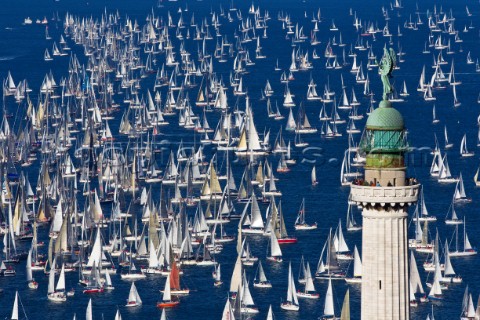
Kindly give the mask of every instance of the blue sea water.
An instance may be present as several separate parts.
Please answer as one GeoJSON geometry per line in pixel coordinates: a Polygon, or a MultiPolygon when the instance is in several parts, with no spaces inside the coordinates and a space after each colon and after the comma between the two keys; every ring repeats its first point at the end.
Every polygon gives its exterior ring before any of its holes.
{"type": "MultiPolygon", "coordinates": [[[[476,151],[477,131],[479,73],[475,73],[475,65],[466,64],[466,56],[469,51],[474,60],[479,54],[478,20],[480,6],[470,1],[444,1],[437,4],[437,10],[452,11],[457,29],[461,31],[472,22],[475,28],[460,34],[464,43],[454,45],[456,53],[454,57],[457,79],[463,82],[456,90],[462,106],[454,109],[451,88],[435,92],[437,100],[429,104],[415,91],[423,65],[427,70],[427,78],[432,74],[432,54],[421,54],[428,35],[427,25],[421,26],[419,31],[402,29],[403,37],[393,37],[393,49],[401,45],[405,60],[393,74],[397,89],[406,80],[410,95],[403,103],[394,104],[404,116],[409,132],[409,143],[416,147],[434,147],[434,132],[442,145],[444,124],[448,127],[450,141],[455,144],[448,157],[453,175],[463,174],[467,195],[473,199],[472,203],[456,206],[457,213],[467,218],[467,230],[472,245],[480,244],[478,203],[480,194],[472,179],[478,165],[478,157],[460,158],[458,150],[462,136],[466,133],[470,149],[476,151]],[[440,124],[432,125],[432,107],[435,103],[440,124]],[[467,17],[464,10],[467,3],[474,17],[467,17]]],[[[272,281],[273,289],[265,290],[251,289],[253,297],[261,312],[255,319],[265,319],[269,304],[273,307],[276,319],[315,319],[323,313],[323,303],[327,282],[314,281],[321,296],[319,301],[301,301],[299,313],[281,311],[279,302],[286,297],[288,262],[291,261],[296,276],[302,255],[315,267],[330,228],[335,228],[339,219],[345,219],[349,189],[339,184],[340,164],[348,141],[345,133],[340,139],[324,140],[318,134],[302,136],[310,145],[322,149],[305,153],[294,151],[299,163],[288,174],[276,174],[280,179],[277,185],[283,193],[282,206],[289,232],[299,238],[298,244],[282,246],[285,261],[281,264],[264,263],[267,276],[272,281]],[[302,198],[306,199],[307,218],[319,223],[318,230],[302,233],[293,231],[293,224],[302,198]],[[316,161],[319,186],[310,187],[311,162],[302,159],[316,161]]],[[[185,8],[186,2],[163,2],[163,7],[158,9],[156,1],[34,1],[21,0],[2,3],[0,11],[0,78],[4,80],[9,70],[16,81],[26,78],[34,91],[31,96],[33,101],[45,74],[51,71],[58,80],[68,72],[68,57],[58,58],[48,64],[42,59],[45,48],[51,49],[52,41],[45,40],[43,25],[22,26],[24,17],[49,19],[49,32],[57,43],[62,31],[62,22],[50,21],[54,12],[63,20],[66,12],[77,16],[99,18],[102,13],[119,11],[123,22],[127,16],[143,24],[151,10],[165,19],[169,10],[176,20],[178,6],[185,8]]],[[[321,45],[316,49],[320,55],[333,34],[328,30],[333,18],[346,44],[354,43],[357,37],[349,11],[351,7],[362,20],[377,22],[380,28],[384,25],[381,8],[391,8],[387,1],[369,1],[368,5],[360,1],[299,1],[281,0],[254,2],[270,14],[268,39],[262,39],[262,46],[267,59],[258,61],[243,78],[250,96],[258,130],[270,129],[272,139],[282,123],[272,121],[267,117],[265,101],[260,101],[260,92],[268,78],[281,106],[284,85],[279,82],[280,73],[273,70],[277,59],[284,70],[289,67],[292,48],[277,18],[277,12],[289,13],[293,21],[305,26],[305,35],[312,29],[311,16],[320,7],[323,20],[319,26],[321,45]]],[[[167,311],[167,319],[219,319],[227,297],[228,285],[236,258],[235,244],[228,244],[217,260],[221,263],[224,285],[218,288],[213,286],[211,268],[185,267],[183,281],[193,291],[189,296],[181,298],[181,306],[167,311]]],[[[36,291],[29,290],[24,282],[24,262],[17,266],[17,277],[0,279],[0,287],[6,291],[0,298],[0,317],[9,317],[15,290],[19,291],[22,303],[29,318],[42,319],[69,319],[75,314],[83,320],[89,297],[81,293],[77,273],[67,274],[67,286],[78,289],[75,297],[60,305],[46,299],[47,277],[40,273],[35,276],[41,287],[36,291]]],[[[119,275],[112,277],[116,288],[113,292],[92,296],[94,319],[113,319],[118,306],[124,319],[160,318],[160,311],[154,306],[161,297],[159,290],[163,289],[165,278],[151,277],[136,283],[144,305],[138,308],[124,308],[131,282],[123,281],[119,275]]],[[[453,229],[442,222],[451,204],[454,184],[441,185],[429,175],[431,154],[416,152],[410,160],[409,174],[415,176],[423,185],[429,212],[440,220],[431,226],[431,233],[437,227],[442,240],[451,238],[453,229]]],[[[479,256],[452,259],[455,270],[465,279],[463,284],[451,285],[442,302],[433,302],[436,319],[456,319],[460,316],[463,292],[467,283],[475,301],[480,291],[478,270],[479,256]]],[[[305,98],[308,80],[313,76],[320,94],[328,77],[332,90],[341,92],[340,73],[344,76],[345,86],[354,88],[362,105],[360,111],[365,112],[369,102],[361,93],[363,89],[347,70],[326,70],[323,54],[321,59],[313,60],[314,68],[311,72],[298,72],[289,86],[298,105],[305,98]]],[[[189,1],[185,22],[194,11],[197,21],[204,17],[210,17],[211,10],[219,11],[220,4],[227,11],[231,1],[189,1]]],[[[390,12],[389,29],[395,36],[397,25],[414,16],[415,4],[409,1],[402,10],[390,12]]],[[[172,119],[165,136],[175,147],[183,139],[186,144],[193,145],[193,135],[187,134],[172,119]]],[[[360,287],[350,286],[352,319],[360,319],[360,287]]],[[[250,242],[253,253],[264,261],[268,240],[252,237],[250,242]]],[[[335,281],[334,286],[335,306],[339,311],[347,286],[343,281],[335,281]]],[[[318,126],[319,103],[305,102],[305,108],[311,123],[318,126]]],[[[424,319],[432,307],[430,303],[412,309],[412,319],[424,319]]],[[[381,90],[380,80],[374,70],[369,72],[371,87],[379,101],[381,90]]],[[[225,65],[215,63],[215,70],[227,83],[232,63],[230,59],[225,65]]],[[[4,101],[8,113],[22,114],[24,105],[18,106],[11,98],[4,101]]],[[[361,249],[361,232],[345,234],[351,250],[355,244],[361,249]]],[[[372,47],[379,60],[386,39],[378,34],[372,47]]],[[[434,1],[423,1],[418,4],[425,24],[427,9],[433,11],[434,1]]],[[[221,29],[233,42],[234,27],[224,19],[221,29]]],[[[234,2],[246,17],[251,2],[234,2]]],[[[28,169],[30,181],[35,182],[39,164],[28,169]]],[[[81,48],[71,43],[72,51],[86,64],[81,48]]],[[[238,183],[244,167],[234,164],[234,173],[238,183]]],[[[256,267],[246,268],[248,277],[252,283],[256,267]]],[[[196,54],[196,44],[189,40],[186,49],[196,54]]],[[[118,131],[119,116],[110,124],[114,132],[118,131]]],[[[143,82],[142,91],[153,84],[151,77],[143,82]]],[[[228,233],[236,232],[235,222],[227,226],[228,233]]],[[[365,67],[367,51],[358,54],[365,67]]],[[[425,255],[415,254],[419,265],[424,262],[425,255]]],[[[212,114],[209,123],[215,125],[219,114],[212,114]]],[[[47,229],[40,230],[41,240],[47,240],[47,229]]],[[[229,93],[229,104],[233,107],[236,99],[229,93]]],[[[270,161],[275,167],[279,159],[270,155],[270,161]]],[[[428,275],[419,268],[423,282],[428,275]]],[[[312,50],[308,44],[302,44],[303,50],[312,50]]],[[[293,142],[293,136],[286,133],[285,138],[293,142]]],[[[214,44],[212,40],[208,51],[213,52],[214,44]]],[[[364,119],[356,126],[363,128],[364,119]]],[[[356,211],[357,222],[362,216],[356,211]]],[[[237,205],[237,211],[242,210],[243,205],[237,205]]],[[[281,112],[287,117],[287,109],[281,112]]],[[[213,152],[207,148],[208,156],[213,152]]],[[[411,237],[413,224],[409,230],[411,237]]]]}

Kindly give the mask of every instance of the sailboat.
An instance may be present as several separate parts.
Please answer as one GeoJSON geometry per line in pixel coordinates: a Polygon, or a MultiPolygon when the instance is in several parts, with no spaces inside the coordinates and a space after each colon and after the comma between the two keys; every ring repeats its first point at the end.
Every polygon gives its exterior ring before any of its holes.
{"type": "Polygon", "coordinates": [[[462,224],[463,222],[463,220],[458,218],[458,217],[455,210],[455,202],[453,198],[452,201],[452,202],[447,213],[446,220],[445,218],[445,223],[449,225],[455,225],[462,224]]]}
{"type": "Polygon", "coordinates": [[[474,152],[469,152],[467,148],[466,134],[465,133],[461,141],[460,149],[460,153],[462,157],[470,157],[474,156],[474,152]]]}
{"type": "Polygon", "coordinates": [[[400,96],[404,97],[409,96],[409,92],[408,94],[406,83],[404,79],[402,90],[400,93],[400,96]]]}
{"type": "Polygon", "coordinates": [[[432,112],[432,116],[433,118],[432,123],[435,124],[440,122],[441,121],[437,118],[436,111],[436,107],[437,106],[433,105],[432,112]]]}
{"type": "Polygon", "coordinates": [[[348,288],[344,298],[344,299],[341,312],[340,320],[350,320],[350,300],[349,295],[350,297],[349,290],[348,288]]]}
{"type": "Polygon", "coordinates": [[[169,308],[177,306],[180,302],[178,298],[174,296],[171,295],[170,280],[170,274],[169,274],[166,279],[165,286],[163,293],[162,301],[161,302],[157,302],[157,307],[160,308],[169,308]]]}
{"type": "Polygon", "coordinates": [[[295,290],[295,286],[291,265],[291,261],[289,264],[288,279],[288,283],[287,298],[285,302],[282,302],[280,307],[285,310],[290,311],[298,311],[299,307],[296,289],[295,290]]]}
{"type": "Polygon", "coordinates": [[[271,282],[267,279],[261,262],[259,261],[256,273],[254,279],[254,287],[263,288],[271,288],[272,286],[271,282]]]}
{"type": "Polygon", "coordinates": [[[449,143],[447,128],[445,125],[444,129],[445,145],[445,149],[449,149],[453,147],[453,143],[449,143]]]}
{"type": "Polygon", "coordinates": [[[47,296],[49,300],[56,302],[64,302],[67,300],[65,292],[65,271],[64,266],[62,263],[62,268],[60,274],[57,284],[56,288],[55,285],[55,269],[56,259],[54,259],[54,261],[52,265],[52,269],[50,271],[49,275],[48,292],[47,296]]]}
{"type": "Polygon", "coordinates": [[[453,91],[453,101],[454,107],[458,107],[461,106],[461,102],[458,100],[456,90],[457,85],[456,87],[456,85],[452,85],[453,91]]]}
{"type": "Polygon", "coordinates": [[[28,319],[27,315],[26,315],[24,307],[20,299],[20,297],[18,293],[18,291],[15,292],[15,297],[11,315],[10,320],[17,320],[24,319],[28,319]],[[19,316],[19,305],[21,306],[23,312],[23,316],[21,319],[19,316]]]}
{"type": "Polygon", "coordinates": [[[472,199],[467,197],[465,191],[462,175],[461,172],[459,178],[459,179],[456,185],[454,196],[454,201],[457,202],[470,202],[473,200],[472,199]]]}
{"type": "Polygon", "coordinates": [[[354,259],[350,251],[343,235],[343,232],[341,223],[341,219],[340,218],[339,223],[334,236],[334,246],[336,251],[337,257],[337,259],[342,260],[352,260],[354,259]]]}
{"type": "Polygon", "coordinates": [[[128,267],[128,271],[124,273],[121,273],[121,279],[127,280],[138,279],[142,279],[146,278],[146,275],[136,268],[135,263],[134,265],[133,259],[130,259],[130,263],[128,267]]]}
{"type": "Polygon", "coordinates": [[[441,162],[441,166],[439,168],[439,177],[438,182],[445,183],[451,183],[456,182],[459,180],[456,178],[452,177],[449,167],[447,159],[447,155],[446,152],[441,162]]]}
{"type": "Polygon", "coordinates": [[[305,220],[305,214],[306,216],[305,209],[305,198],[303,198],[300,208],[298,212],[297,217],[295,223],[295,230],[312,230],[317,228],[317,224],[315,221],[315,223],[311,225],[306,223],[305,220]]]}
{"type": "Polygon", "coordinates": [[[439,271],[435,271],[434,279],[430,291],[428,295],[428,298],[432,300],[442,300],[443,298],[442,288],[440,282],[441,272],[439,271]]]}
{"type": "Polygon", "coordinates": [[[362,229],[362,226],[357,224],[357,223],[354,218],[353,212],[352,210],[353,204],[349,203],[348,206],[347,212],[346,223],[347,231],[351,232],[356,231],[358,231],[362,229]]]}
{"type": "Polygon", "coordinates": [[[322,320],[325,319],[337,319],[339,318],[335,316],[334,302],[332,284],[331,279],[329,279],[328,284],[328,288],[325,296],[325,300],[323,314],[321,317],[322,320]]]}
{"type": "Polygon", "coordinates": [[[317,269],[315,277],[321,279],[342,279],[346,276],[345,272],[341,269],[337,258],[336,249],[334,244],[332,240],[332,230],[330,229],[329,235],[324,245],[317,265],[317,269]]]}
{"type": "Polygon", "coordinates": [[[355,245],[354,250],[354,264],[353,277],[351,278],[345,278],[346,283],[361,283],[362,281],[362,262],[357,248],[355,245]]]}
{"type": "Polygon", "coordinates": [[[221,279],[221,269],[220,264],[218,264],[215,266],[215,270],[212,274],[213,277],[215,281],[214,282],[214,286],[218,287],[222,285],[223,283],[223,281],[221,279]]]}
{"type": "Polygon", "coordinates": [[[429,301],[424,291],[423,287],[418,270],[417,264],[415,258],[413,251],[411,251],[410,258],[410,277],[409,281],[410,291],[410,301],[411,305],[414,301],[416,305],[417,303],[417,295],[420,295],[420,302],[425,302],[429,301]]]}
{"type": "Polygon", "coordinates": [[[459,243],[459,225],[456,225],[455,232],[455,250],[453,251],[449,251],[449,256],[452,257],[461,257],[475,255],[477,254],[477,249],[473,248],[469,240],[468,236],[466,232],[466,221],[464,216],[463,227],[463,250],[460,250],[459,243]]]}
{"type": "Polygon", "coordinates": [[[458,275],[455,272],[452,265],[449,254],[449,249],[448,242],[446,239],[445,243],[444,252],[444,271],[443,276],[441,280],[441,282],[447,282],[447,283],[451,282],[456,283],[460,283],[462,282],[462,278],[458,275]]]}
{"type": "Polygon", "coordinates": [[[169,276],[170,282],[170,287],[169,285],[170,294],[175,296],[182,295],[188,295],[190,291],[188,288],[181,288],[180,283],[180,271],[178,268],[176,263],[172,263],[171,265],[170,278],[169,276]]]}
{"type": "Polygon", "coordinates": [[[32,272],[32,249],[30,249],[28,254],[26,266],[26,274],[27,278],[28,286],[30,289],[37,289],[38,287],[38,283],[34,280],[32,272]]]}
{"type": "Polygon", "coordinates": [[[267,257],[267,260],[275,262],[282,262],[282,252],[278,242],[278,240],[275,234],[277,232],[272,231],[271,233],[270,231],[270,253],[267,257]]]}
{"type": "Polygon", "coordinates": [[[250,199],[249,203],[246,204],[242,217],[241,222],[243,221],[244,228],[242,228],[242,233],[249,234],[263,234],[265,226],[264,223],[258,202],[254,194],[250,199]],[[250,214],[248,217],[247,214],[248,208],[250,205],[250,214]]]}
{"type": "Polygon", "coordinates": [[[130,289],[129,294],[127,301],[126,307],[133,307],[140,306],[142,305],[142,301],[139,295],[134,282],[133,281],[130,289]]]}
{"type": "Polygon", "coordinates": [[[316,175],[316,167],[314,166],[312,167],[311,176],[311,182],[312,186],[314,186],[318,184],[317,178],[316,175]]]}
{"type": "Polygon", "coordinates": [[[480,186],[480,182],[479,177],[480,167],[478,168],[477,169],[476,174],[474,176],[474,180],[475,184],[477,187],[480,186]]]}
{"type": "Polygon", "coordinates": [[[112,283],[111,277],[109,272],[105,272],[105,283],[103,285],[105,290],[106,290],[110,291],[115,289],[115,288],[112,283]]]}
{"type": "Polygon", "coordinates": [[[434,216],[430,216],[425,203],[425,198],[424,194],[423,187],[422,187],[420,192],[419,201],[417,204],[415,211],[415,216],[413,217],[413,221],[417,221],[417,219],[420,221],[435,221],[438,219],[434,216]]]}
{"type": "Polygon", "coordinates": [[[460,320],[473,320],[478,319],[479,311],[479,307],[477,304],[477,309],[476,311],[472,300],[472,296],[469,292],[468,284],[465,290],[462,305],[462,311],[461,315],[460,320]]]}
{"type": "Polygon", "coordinates": [[[255,314],[259,313],[259,311],[255,304],[249,288],[249,284],[247,280],[245,271],[244,271],[241,285],[239,286],[238,293],[236,296],[236,303],[240,305],[240,313],[243,314],[255,314]]]}
{"type": "Polygon", "coordinates": [[[320,295],[316,292],[311,272],[309,263],[307,261],[305,271],[305,286],[303,291],[298,291],[296,295],[300,298],[314,299],[318,299],[320,295]]]}

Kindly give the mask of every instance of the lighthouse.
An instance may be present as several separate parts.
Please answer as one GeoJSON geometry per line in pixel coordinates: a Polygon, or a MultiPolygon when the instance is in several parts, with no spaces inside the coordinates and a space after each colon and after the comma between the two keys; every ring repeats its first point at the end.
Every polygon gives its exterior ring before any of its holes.
{"type": "Polygon", "coordinates": [[[351,184],[351,200],[362,208],[363,227],[362,236],[362,258],[363,264],[361,298],[361,319],[375,320],[392,319],[404,320],[410,319],[409,300],[409,276],[407,226],[408,207],[418,201],[419,186],[416,180],[406,176],[405,154],[408,150],[404,120],[400,112],[394,108],[388,99],[388,95],[393,90],[388,80],[395,65],[395,53],[384,48],[384,54],[378,69],[384,86],[383,98],[378,107],[369,116],[359,146],[359,151],[366,157],[364,181],[351,184]]]}

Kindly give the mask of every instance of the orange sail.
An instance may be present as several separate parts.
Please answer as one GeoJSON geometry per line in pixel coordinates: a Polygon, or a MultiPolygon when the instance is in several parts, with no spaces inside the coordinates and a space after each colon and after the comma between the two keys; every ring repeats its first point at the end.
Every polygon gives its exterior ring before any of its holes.
{"type": "Polygon", "coordinates": [[[180,277],[178,268],[175,262],[173,263],[172,264],[172,268],[170,274],[170,286],[172,291],[180,290],[180,277]]]}

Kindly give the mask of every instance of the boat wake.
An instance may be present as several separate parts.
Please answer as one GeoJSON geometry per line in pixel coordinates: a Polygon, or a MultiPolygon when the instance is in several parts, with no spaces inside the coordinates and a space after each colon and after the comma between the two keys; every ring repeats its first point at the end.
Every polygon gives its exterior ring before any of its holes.
{"type": "Polygon", "coordinates": [[[19,56],[0,56],[0,61],[8,61],[13,60],[19,56]]]}

